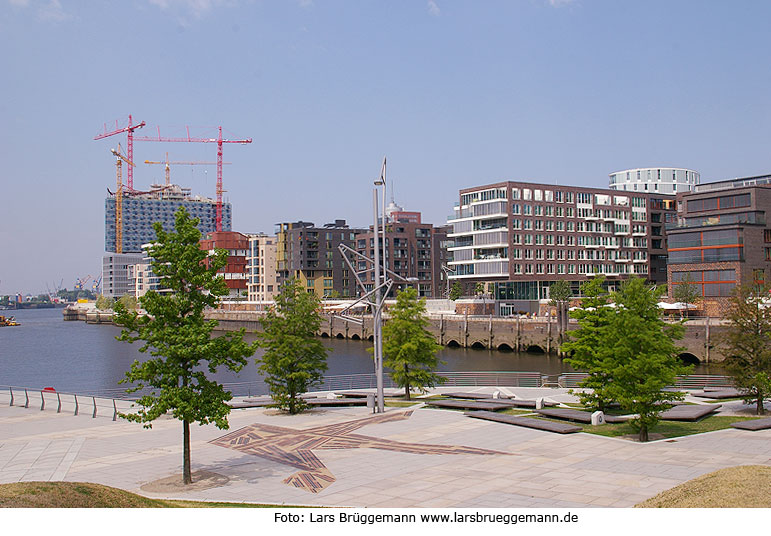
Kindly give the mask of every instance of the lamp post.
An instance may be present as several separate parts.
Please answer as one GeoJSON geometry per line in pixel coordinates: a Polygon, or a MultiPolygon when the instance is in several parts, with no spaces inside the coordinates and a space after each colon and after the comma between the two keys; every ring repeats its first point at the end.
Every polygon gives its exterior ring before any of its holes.
{"type": "Polygon", "coordinates": [[[381,300],[380,288],[381,284],[380,243],[378,199],[378,186],[382,186],[383,212],[382,227],[383,235],[382,239],[383,257],[382,273],[384,282],[386,278],[385,221],[385,193],[386,185],[385,180],[386,161],[385,156],[379,179],[374,181],[373,196],[374,228],[374,277],[375,301],[378,305],[373,312],[374,347],[373,352],[375,364],[377,395],[376,405],[378,413],[384,413],[383,363],[382,342],[382,316],[383,304],[388,290],[381,300]]]}

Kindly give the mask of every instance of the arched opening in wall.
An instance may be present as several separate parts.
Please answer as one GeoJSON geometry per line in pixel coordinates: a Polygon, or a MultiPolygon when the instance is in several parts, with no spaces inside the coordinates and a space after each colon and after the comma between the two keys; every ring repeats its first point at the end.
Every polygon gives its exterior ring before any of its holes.
{"type": "Polygon", "coordinates": [[[448,347],[457,348],[461,347],[460,346],[460,345],[457,341],[453,340],[450,340],[447,344],[448,347]]]}
{"type": "Polygon", "coordinates": [[[324,332],[321,333],[321,338],[328,338],[330,337],[328,333],[324,332]]]}
{"type": "Polygon", "coordinates": [[[374,337],[373,335],[369,335],[371,336],[367,337],[367,340],[370,341],[374,341],[374,337]]]}
{"type": "Polygon", "coordinates": [[[526,349],[527,354],[528,353],[535,354],[545,354],[545,351],[541,346],[537,345],[529,345],[526,349]]]}
{"type": "Polygon", "coordinates": [[[682,353],[678,356],[680,360],[687,364],[699,364],[700,362],[699,358],[693,354],[692,353],[684,352],[686,353],[682,353]]]}
{"type": "Polygon", "coordinates": [[[353,334],[351,338],[353,340],[360,340],[360,336],[357,334],[353,334]]]}
{"type": "Polygon", "coordinates": [[[337,339],[343,339],[345,338],[343,334],[342,333],[338,333],[336,336],[337,339]]]}
{"type": "Polygon", "coordinates": [[[513,348],[509,345],[505,343],[501,343],[503,344],[498,345],[497,350],[501,352],[513,352],[513,348]]]}
{"type": "Polygon", "coordinates": [[[475,341],[471,346],[472,349],[476,349],[478,350],[482,349],[486,349],[486,347],[483,343],[479,341],[475,341]]]}

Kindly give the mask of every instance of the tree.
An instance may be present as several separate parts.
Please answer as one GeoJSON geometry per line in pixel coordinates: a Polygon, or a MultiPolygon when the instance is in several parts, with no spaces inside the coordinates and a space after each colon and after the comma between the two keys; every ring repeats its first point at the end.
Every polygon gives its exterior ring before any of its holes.
{"type": "Polygon", "coordinates": [[[444,382],[444,378],[433,372],[441,363],[436,354],[442,348],[427,329],[428,321],[425,315],[426,310],[425,299],[418,299],[417,292],[414,288],[408,288],[398,294],[396,303],[389,311],[390,318],[383,327],[383,344],[384,366],[392,370],[391,376],[395,383],[405,389],[405,397],[410,400],[410,390],[414,388],[425,393],[427,387],[433,387],[444,382]]]}
{"type": "Polygon", "coordinates": [[[457,300],[463,295],[463,291],[460,282],[456,281],[452,284],[449,294],[449,299],[453,301],[457,300]]]}
{"type": "Polygon", "coordinates": [[[474,290],[476,296],[483,296],[485,291],[485,284],[481,282],[477,282],[475,285],[474,290]]]}
{"type": "Polygon", "coordinates": [[[644,442],[648,440],[648,431],[658,423],[660,413],[672,407],[671,402],[683,399],[684,393],[663,390],[675,383],[678,376],[689,374],[692,366],[683,364],[678,355],[682,349],[674,343],[684,335],[684,327],[681,323],[667,324],[661,317],[658,302],[665,291],[664,287],[650,287],[642,278],[632,277],[622,285],[620,290],[613,295],[617,306],[603,334],[600,350],[607,368],[609,382],[604,389],[611,398],[620,404],[623,410],[636,415],[629,423],[639,432],[639,441],[644,442]]]}
{"type": "Polygon", "coordinates": [[[113,298],[101,295],[96,299],[96,305],[97,309],[102,310],[108,310],[113,308],[115,301],[113,298]]]}
{"type": "Polygon", "coordinates": [[[579,383],[579,387],[587,390],[577,393],[581,403],[592,409],[605,411],[613,400],[606,391],[609,381],[608,372],[610,365],[607,361],[607,355],[600,350],[606,338],[605,332],[614,310],[608,306],[611,297],[604,287],[605,276],[597,276],[581,284],[581,292],[583,296],[581,307],[568,314],[578,321],[578,328],[565,336],[568,340],[560,349],[571,356],[564,361],[575,369],[587,373],[587,377],[579,383]]]}
{"type": "Polygon", "coordinates": [[[555,305],[557,312],[557,321],[559,342],[562,343],[568,326],[568,317],[569,301],[572,294],[569,282],[562,280],[558,280],[549,287],[549,293],[551,300],[550,305],[555,305]]]}
{"type": "Polygon", "coordinates": [[[323,372],[327,370],[326,358],[328,350],[316,337],[321,325],[321,318],[318,313],[320,301],[316,295],[305,290],[298,280],[294,279],[285,283],[275,301],[275,307],[268,311],[262,321],[263,332],[258,334],[258,344],[266,350],[261,359],[260,371],[264,374],[275,406],[295,415],[308,407],[300,396],[321,379],[323,372]]]}
{"type": "Polygon", "coordinates": [[[122,304],[125,309],[129,310],[133,310],[137,308],[139,303],[137,298],[129,294],[126,294],[120,297],[118,301],[122,304]]]}
{"type": "Polygon", "coordinates": [[[731,306],[725,318],[730,322],[721,340],[724,355],[730,356],[727,362],[727,370],[733,377],[735,387],[743,394],[746,403],[756,403],[756,414],[765,414],[764,399],[771,397],[771,309],[768,305],[767,300],[771,286],[750,284],[737,287],[731,299],[731,306]]]}
{"type": "Polygon", "coordinates": [[[685,304],[687,313],[690,305],[693,305],[697,303],[701,300],[701,293],[700,288],[696,286],[691,276],[690,272],[687,272],[683,280],[673,288],[673,297],[675,301],[685,304]]]}
{"type": "Polygon", "coordinates": [[[127,391],[135,392],[150,386],[150,393],[142,395],[137,402],[141,408],[137,413],[122,414],[128,421],[143,422],[148,429],[155,419],[169,412],[183,423],[183,483],[192,484],[190,456],[190,423],[202,425],[213,423],[220,429],[227,429],[230,407],[226,402],[233,397],[224,387],[207,376],[207,372],[213,374],[222,366],[237,373],[246,363],[246,359],[254,353],[257,346],[243,342],[243,330],[213,338],[212,333],[218,322],[204,319],[204,308],[216,306],[220,298],[228,292],[223,278],[216,272],[227,264],[227,251],[218,249],[209,259],[208,268],[204,262],[209,254],[199,248],[200,233],[197,227],[198,219],[191,219],[183,207],[176,212],[174,232],[165,232],[159,222],[153,224],[158,239],[148,250],[153,271],[159,278],[164,288],[162,292],[150,291],[142,297],[141,304],[148,314],[143,316],[129,310],[119,301],[115,305],[117,323],[125,328],[117,339],[128,342],[145,341],[139,352],[149,352],[153,357],[144,362],[134,361],[122,382],[135,384],[127,391]]]}

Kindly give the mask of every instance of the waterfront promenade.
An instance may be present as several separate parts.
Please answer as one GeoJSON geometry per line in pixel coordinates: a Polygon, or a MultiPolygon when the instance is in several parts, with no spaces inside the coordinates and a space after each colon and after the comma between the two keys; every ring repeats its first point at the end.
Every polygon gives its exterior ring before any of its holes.
{"type": "MultiPolygon", "coordinates": [[[[468,418],[460,412],[415,407],[410,415],[359,427],[340,424],[372,417],[366,408],[325,409],[294,416],[263,409],[233,410],[230,431],[217,430],[214,426],[192,427],[192,458],[194,471],[207,471],[210,477],[184,491],[159,481],[181,472],[181,424],[174,419],[158,419],[150,431],[137,424],[112,420],[112,413],[57,413],[55,408],[9,406],[9,394],[0,392],[0,483],[40,480],[85,481],[99,483],[158,498],[309,505],[366,507],[565,507],[629,507],[674,486],[708,472],[730,466],[771,463],[771,430],[752,432],[732,429],[644,444],[580,433],[565,436],[468,418]],[[210,442],[252,424],[256,434],[281,426],[289,435],[315,429],[317,434],[356,439],[355,443],[343,442],[331,450],[310,449],[333,480],[316,493],[283,482],[299,470],[289,457],[283,462],[224,447],[210,442]],[[456,454],[404,448],[403,443],[472,448],[456,454]]],[[[508,388],[503,391],[527,398],[542,396],[559,403],[573,400],[565,389],[508,388]]],[[[722,409],[729,414],[741,408],[739,402],[728,402],[722,409]]],[[[403,413],[408,408],[387,408],[385,415],[403,413]]]]}

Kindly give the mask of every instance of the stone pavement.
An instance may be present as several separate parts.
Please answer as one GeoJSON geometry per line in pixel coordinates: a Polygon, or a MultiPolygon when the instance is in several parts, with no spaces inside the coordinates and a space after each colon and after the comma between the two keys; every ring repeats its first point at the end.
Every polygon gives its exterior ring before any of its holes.
{"type": "MultiPolygon", "coordinates": [[[[566,436],[468,418],[456,411],[416,408],[408,417],[374,422],[361,427],[340,424],[372,416],[366,408],[322,409],[293,417],[264,409],[233,410],[228,432],[209,426],[192,428],[192,459],[194,471],[203,470],[227,477],[227,483],[207,489],[161,494],[141,489],[144,485],[181,472],[181,423],[172,419],[158,419],[150,431],[137,424],[112,420],[108,411],[92,419],[90,411],[56,413],[56,407],[9,407],[9,396],[0,392],[0,483],[40,480],[88,481],[113,486],[152,497],[261,503],[369,507],[440,507],[470,508],[507,507],[629,507],[660,492],[705,473],[729,466],[771,463],[771,430],[754,432],[731,429],[645,444],[581,433],[566,436]],[[351,448],[351,442],[333,442],[334,437],[292,451],[306,457],[292,464],[209,443],[251,424],[259,433],[279,427],[300,431],[313,428],[321,432],[345,429],[346,437],[362,442],[362,448],[351,448]],[[304,463],[314,463],[313,457],[335,478],[316,493],[283,482],[304,463]],[[472,447],[463,453],[452,454],[404,449],[394,442],[435,446],[472,447]],[[497,451],[509,454],[478,454],[473,448],[497,451]]],[[[545,396],[557,402],[572,399],[565,390],[510,388],[501,390],[527,398],[545,396]]],[[[387,408],[386,414],[408,411],[404,408],[387,408]]],[[[728,412],[737,406],[725,405],[728,412]]]]}

